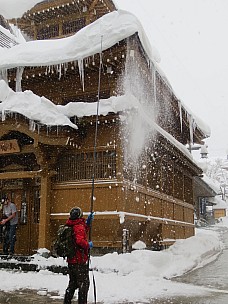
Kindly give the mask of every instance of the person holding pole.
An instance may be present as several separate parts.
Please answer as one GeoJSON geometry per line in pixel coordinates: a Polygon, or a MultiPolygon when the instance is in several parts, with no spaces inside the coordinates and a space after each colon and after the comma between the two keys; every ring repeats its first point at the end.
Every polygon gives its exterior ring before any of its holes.
{"type": "Polygon", "coordinates": [[[71,304],[76,289],[78,289],[78,304],[87,304],[87,297],[90,283],[89,278],[89,251],[93,246],[92,240],[88,241],[87,238],[87,234],[94,218],[94,212],[91,212],[86,221],[83,217],[83,213],[80,207],[75,207],[70,210],[70,214],[69,218],[65,224],[73,227],[73,234],[75,241],[75,257],[67,259],[69,274],[69,283],[65,293],[64,300],[64,304],[71,304]]]}

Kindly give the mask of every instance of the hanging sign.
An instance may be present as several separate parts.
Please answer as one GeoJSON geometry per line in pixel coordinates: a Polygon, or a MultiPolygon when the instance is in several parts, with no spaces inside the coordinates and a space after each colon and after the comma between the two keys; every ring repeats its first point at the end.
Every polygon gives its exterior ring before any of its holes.
{"type": "Polygon", "coordinates": [[[0,154],[10,154],[20,152],[20,148],[16,139],[12,139],[14,140],[8,140],[0,141],[0,154]]]}

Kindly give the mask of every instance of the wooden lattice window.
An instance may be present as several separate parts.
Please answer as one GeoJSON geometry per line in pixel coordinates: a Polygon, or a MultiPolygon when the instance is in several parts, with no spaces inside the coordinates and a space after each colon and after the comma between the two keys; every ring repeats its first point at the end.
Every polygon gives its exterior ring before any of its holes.
{"type": "Polygon", "coordinates": [[[85,18],[81,18],[76,20],[64,22],[63,25],[63,35],[72,34],[70,33],[75,33],[85,26],[86,24],[85,18]]]}
{"type": "MultiPolygon", "coordinates": [[[[93,172],[94,158],[93,152],[86,153],[82,153],[67,155],[60,159],[57,165],[56,172],[57,170],[56,181],[59,182],[85,180],[92,179],[93,172]]],[[[94,171],[94,175],[95,179],[108,179],[115,178],[116,174],[116,151],[101,151],[96,153],[96,159],[94,171]]]]}
{"type": "Polygon", "coordinates": [[[59,26],[58,24],[56,25],[50,25],[45,27],[38,30],[37,35],[37,39],[40,40],[48,39],[53,38],[59,36],[59,26]]]}

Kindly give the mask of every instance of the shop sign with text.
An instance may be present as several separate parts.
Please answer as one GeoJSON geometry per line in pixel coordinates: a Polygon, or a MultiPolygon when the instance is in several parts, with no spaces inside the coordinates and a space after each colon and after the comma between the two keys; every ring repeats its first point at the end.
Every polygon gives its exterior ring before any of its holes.
{"type": "Polygon", "coordinates": [[[20,152],[20,148],[16,139],[12,139],[14,140],[8,140],[0,141],[0,154],[10,154],[20,152]]]}

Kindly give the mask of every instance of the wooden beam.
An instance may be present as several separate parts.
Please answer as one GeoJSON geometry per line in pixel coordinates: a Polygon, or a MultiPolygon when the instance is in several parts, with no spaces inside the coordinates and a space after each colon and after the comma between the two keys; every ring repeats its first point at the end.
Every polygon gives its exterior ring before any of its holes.
{"type": "Polygon", "coordinates": [[[98,2],[98,0],[94,0],[91,4],[89,8],[89,11],[93,10],[97,4],[98,2]]]}
{"type": "Polygon", "coordinates": [[[51,180],[49,175],[47,175],[41,177],[41,186],[40,207],[40,216],[39,229],[38,244],[38,248],[50,248],[49,240],[50,220],[50,214],[51,186],[51,180]]]}
{"type": "Polygon", "coordinates": [[[41,172],[39,171],[19,171],[17,172],[8,172],[0,173],[0,180],[13,179],[21,179],[30,178],[34,178],[41,175],[41,172]]]}
{"type": "MultiPolygon", "coordinates": [[[[60,135],[54,134],[50,130],[49,134],[47,131],[39,131],[39,134],[36,130],[34,131],[29,130],[29,126],[21,119],[20,123],[15,124],[15,120],[13,119],[8,119],[7,117],[7,120],[3,122],[0,122],[0,126],[1,130],[0,131],[0,137],[12,131],[15,131],[23,133],[27,135],[33,139],[36,146],[38,142],[48,145],[63,146],[67,145],[69,135],[60,135]]],[[[61,132],[61,128],[60,126],[60,131],[58,132],[61,132]]],[[[19,121],[19,119],[16,120],[19,121]]]]}

